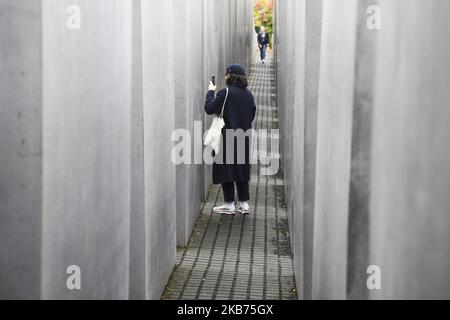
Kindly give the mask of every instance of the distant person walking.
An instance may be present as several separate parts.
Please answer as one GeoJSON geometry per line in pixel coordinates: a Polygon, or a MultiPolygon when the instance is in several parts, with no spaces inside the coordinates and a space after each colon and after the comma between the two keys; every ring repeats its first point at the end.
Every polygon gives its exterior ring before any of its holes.
{"type": "Polygon", "coordinates": [[[228,215],[234,215],[238,212],[244,215],[250,214],[250,207],[248,203],[250,199],[249,190],[249,184],[251,171],[250,158],[250,142],[251,136],[246,134],[252,129],[252,124],[256,115],[256,106],[253,94],[247,89],[248,85],[248,81],[244,68],[237,64],[232,64],[226,70],[225,80],[228,87],[220,91],[215,97],[216,86],[211,82],[209,86],[209,90],[206,97],[205,112],[209,115],[220,115],[223,109],[223,118],[226,126],[222,129],[222,139],[223,145],[219,155],[215,155],[215,161],[213,165],[213,183],[222,185],[225,203],[223,206],[213,208],[214,213],[228,215]],[[235,201],[235,184],[237,188],[238,198],[239,202],[237,207],[235,201]],[[231,133],[235,140],[227,142],[227,137],[231,133]],[[236,140],[243,138],[244,143],[240,143],[236,140]],[[234,155],[234,161],[229,159],[234,155]],[[244,137],[239,135],[244,133],[244,137]],[[227,157],[227,154],[232,156],[227,157]]]}
{"type": "Polygon", "coordinates": [[[266,32],[265,27],[261,27],[260,31],[258,35],[258,44],[261,54],[261,60],[262,64],[265,64],[266,60],[266,53],[267,47],[270,43],[270,37],[269,33],[266,32]]]}

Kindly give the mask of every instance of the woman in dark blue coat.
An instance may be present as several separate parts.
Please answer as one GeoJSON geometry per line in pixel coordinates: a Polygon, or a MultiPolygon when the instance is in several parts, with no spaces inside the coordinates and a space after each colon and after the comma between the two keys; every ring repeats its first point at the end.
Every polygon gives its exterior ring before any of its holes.
{"type": "Polygon", "coordinates": [[[220,154],[215,155],[215,162],[213,165],[213,184],[222,184],[225,202],[223,206],[214,208],[214,213],[234,215],[239,212],[245,215],[250,214],[250,208],[248,202],[250,200],[249,191],[249,184],[251,172],[250,160],[251,156],[250,148],[252,124],[255,118],[256,112],[256,104],[252,93],[247,89],[248,85],[248,81],[243,67],[235,64],[227,68],[225,78],[228,90],[228,97],[227,94],[227,89],[220,90],[215,97],[216,86],[210,82],[209,90],[206,97],[205,112],[210,115],[220,115],[224,105],[224,119],[225,126],[222,132],[223,142],[220,154]],[[237,188],[239,204],[237,208],[235,204],[235,184],[237,188]],[[234,158],[233,152],[232,148],[234,148],[234,158]]]}

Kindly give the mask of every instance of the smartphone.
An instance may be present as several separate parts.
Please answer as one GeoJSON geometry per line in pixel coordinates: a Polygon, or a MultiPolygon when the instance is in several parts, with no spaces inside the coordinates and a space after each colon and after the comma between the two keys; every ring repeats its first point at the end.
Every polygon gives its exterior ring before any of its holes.
{"type": "Polygon", "coordinates": [[[216,77],[214,76],[212,76],[211,79],[212,84],[215,85],[216,85],[216,77]]]}

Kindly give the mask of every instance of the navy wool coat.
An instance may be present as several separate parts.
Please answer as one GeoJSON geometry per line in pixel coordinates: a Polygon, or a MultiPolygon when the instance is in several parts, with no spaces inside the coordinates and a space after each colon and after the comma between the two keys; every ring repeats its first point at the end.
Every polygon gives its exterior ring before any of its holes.
{"type": "MultiPolygon", "coordinates": [[[[234,162],[231,153],[227,161],[227,156],[233,144],[227,143],[227,130],[229,135],[234,133],[240,129],[244,132],[250,132],[256,113],[256,106],[253,94],[248,89],[240,87],[236,85],[230,85],[228,97],[224,112],[224,118],[225,126],[222,132],[222,142],[220,154],[216,155],[212,152],[215,157],[215,161],[213,165],[213,184],[219,184],[237,182],[246,182],[250,181],[251,170],[250,159],[251,154],[250,149],[251,135],[245,136],[245,149],[243,144],[244,139],[241,139],[241,143],[238,142],[238,138],[234,137],[234,162]],[[238,162],[238,152],[240,152],[240,157],[238,162]],[[245,162],[243,156],[245,151],[245,162]]],[[[226,94],[226,89],[222,89],[215,97],[215,91],[209,91],[206,96],[205,111],[208,115],[220,115],[226,94]]]]}

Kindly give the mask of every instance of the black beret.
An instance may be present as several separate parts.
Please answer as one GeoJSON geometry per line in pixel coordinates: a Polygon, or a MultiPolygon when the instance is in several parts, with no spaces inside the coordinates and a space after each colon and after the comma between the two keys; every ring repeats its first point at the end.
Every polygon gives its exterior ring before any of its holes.
{"type": "Polygon", "coordinates": [[[226,70],[227,73],[238,75],[246,75],[245,70],[241,65],[237,64],[231,64],[226,70]]]}

